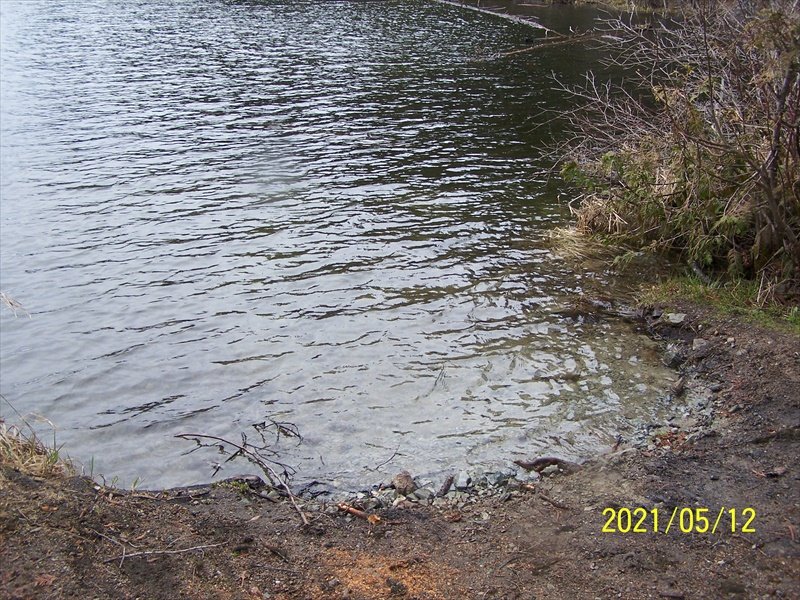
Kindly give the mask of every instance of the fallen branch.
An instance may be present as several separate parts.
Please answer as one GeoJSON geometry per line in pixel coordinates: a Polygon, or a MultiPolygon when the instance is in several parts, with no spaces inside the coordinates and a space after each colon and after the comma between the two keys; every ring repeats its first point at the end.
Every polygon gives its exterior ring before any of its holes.
{"type": "Polygon", "coordinates": [[[372,526],[381,522],[381,518],[377,515],[371,515],[363,511],[349,505],[345,503],[338,503],[337,507],[339,510],[368,521],[372,526]]]}
{"type": "MultiPolygon", "coordinates": [[[[309,522],[306,516],[297,503],[296,498],[286,481],[289,477],[288,466],[266,457],[260,453],[268,450],[266,446],[258,447],[248,443],[246,435],[242,432],[242,440],[241,444],[216,436],[192,433],[177,434],[175,437],[193,441],[200,447],[218,446],[224,449],[224,444],[236,449],[224,462],[230,461],[238,456],[242,456],[259,467],[265,474],[272,484],[282,487],[302,521],[303,525],[308,526],[309,522]],[[271,462],[283,468],[283,478],[269,463],[271,462]],[[203,443],[203,441],[213,443],[203,443]]],[[[272,422],[278,429],[279,435],[285,428],[282,424],[272,422]]],[[[263,433],[265,426],[255,427],[264,440],[263,433]]]]}
{"type": "Polygon", "coordinates": [[[132,553],[106,559],[104,562],[111,562],[116,560],[120,560],[124,561],[125,558],[132,558],[141,556],[158,555],[165,555],[178,554],[200,550],[202,550],[223,545],[223,543],[216,543],[218,544],[201,545],[188,548],[173,550],[151,550],[132,553]]]}
{"type": "Polygon", "coordinates": [[[471,10],[482,14],[494,16],[545,31],[548,34],[561,35],[555,31],[546,27],[531,17],[500,12],[493,10],[467,4],[459,3],[449,0],[435,0],[438,2],[457,7],[457,8],[471,10]]]}

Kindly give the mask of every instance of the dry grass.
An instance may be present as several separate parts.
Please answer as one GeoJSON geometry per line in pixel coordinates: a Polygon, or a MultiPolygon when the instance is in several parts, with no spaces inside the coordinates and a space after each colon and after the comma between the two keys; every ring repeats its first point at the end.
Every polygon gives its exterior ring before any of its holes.
{"type": "Polygon", "coordinates": [[[4,305],[13,312],[14,316],[17,317],[19,312],[31,319],[30,313],[19,302],[4,291],[0,290],[0,304],[4,305]]]}
{"type": "Polygon", "coordinates": [[[73,474],[73,468],[69,461],[60,455],[58,448],[48,448],[34,433],[26,434],[17,427],[0,421],[0,465],[10,467],[27,475],[42,477],[50,477],[73,474]]]}
{"type": "Polygon", "coordinates": [[[556,228],[550,231],[548,240],[550,249],[557,255],[566,259],[584,260],[597,258],[610,259],[624,251],[620,248],[600,240],[575,227],[568,227],[564,228],[556,228]]]}

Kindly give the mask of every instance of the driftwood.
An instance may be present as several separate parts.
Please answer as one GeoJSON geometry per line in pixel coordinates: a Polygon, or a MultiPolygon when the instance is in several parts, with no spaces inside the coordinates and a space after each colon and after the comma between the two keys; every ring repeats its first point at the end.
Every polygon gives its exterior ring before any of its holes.
{"type": "Polygon", "coordinates": [[[347,504],[342,502],[337,504],[337,508],[342,511],[362,519],[367,520],[370,524],[375,525],[381,522],[381,518],[377,515],[373,514],[369,514],[365,512],[347,504]]]}
{"type": "Polygon", "coordinates": [[[561,35],[556,32],[542,25],[531,17],[527,17],[518,15],[514,15],[485,8],[457,2],[450,0],[435,0],[438,2],[449,5],[478,12],[482,14],[491,15],[542,30],[549,34],[561,35]]]}
{"type": "Polygon", "coordinates": [[[540,50],[540,49],[572,44],[594,39],[602,36],[601,32],[588,31],[567,36],[556,34],[557,39],[548,39],[532,45],[510,51],[497,54],[494,58],[500,58],[540,50]]]}

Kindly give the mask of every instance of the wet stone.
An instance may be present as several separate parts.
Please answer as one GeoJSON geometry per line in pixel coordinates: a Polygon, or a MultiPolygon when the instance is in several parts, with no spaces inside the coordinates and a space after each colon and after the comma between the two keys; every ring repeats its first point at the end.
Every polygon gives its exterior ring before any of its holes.
{"type": "Polygon", "coordinates": [[[679,346],[675,345],[669,345],[664,355],[663,363],[672,368],[677,368],[686,360],[686,356],[679,346]]]}
{"type": "Polygon", "coordinates": [[[381,507],[382,503],[379,499],[375,498],[369,498],[371,499],[366,499],[361,502],[361,504],[365,510],[371,510],[381,507]]]}
{"type": "Polygon", "coordinates": [[[492,486],[499,486],[505,483],[510,479],[514,477],[514,472],[510,471],[498,471],[500,472],[488,473],[486,476],[487,483],[492,486]]]}
{"type": "Polygon", "coordinates": [[[540,479],[540,475],[537,471],[532,471],[528,472],[521,469],[514,474],[514,479],[519,482],[524,483],[529,483],[537,481],[540,479]]]}
{"type": "Polygon", "coordinates": [[[416,490],[413,495],[420,500],[428,500],[433,497],[435,493],[431,490],[427,488],[421,488],[416,490]]]}
{"type": "Polygon", "coordinates": [[[683,313],[666,313],[662,315],[662,319],[668,323],[674,325],[678,325],[683,323],[687,315],[683,313]]]}

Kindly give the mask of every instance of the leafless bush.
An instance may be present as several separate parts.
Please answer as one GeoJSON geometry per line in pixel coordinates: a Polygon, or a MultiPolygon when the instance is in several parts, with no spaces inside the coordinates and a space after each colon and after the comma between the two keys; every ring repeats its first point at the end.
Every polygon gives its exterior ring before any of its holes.
{"type": "Polygon", "coordinates": [[[580,88],[562,87],[580,106],[566,116],[576,134],[558,152],[568,158],[561,170],[569,179],[585,188],[589,199],[579,211],[579,224],[590,230],[624,236],[643,244],[679,251],[706,268],[726,268],[733,274],[760,277],[788,288],[800,284],[800,13],[797,0],[779,0],[772,2],[702,2],[679,16],[619,19],[607,22],[602,43],[612,65],[631,75],[623,86],[600,81],[591,73],[580,88]]]}

